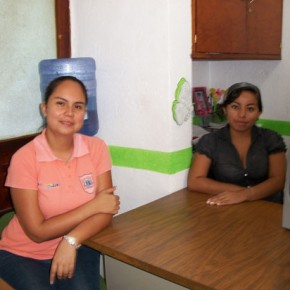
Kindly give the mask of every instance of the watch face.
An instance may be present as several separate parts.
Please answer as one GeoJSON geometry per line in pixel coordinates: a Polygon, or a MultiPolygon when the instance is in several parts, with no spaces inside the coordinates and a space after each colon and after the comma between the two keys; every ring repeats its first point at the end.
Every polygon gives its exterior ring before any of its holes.
{"type": "Polygon", "coordinates": [[[68,240],[69,243],[73,245],[75,244],[75,239],[73,237],[69,237],[68,240]]]}
{"type": "Polygon", "coordinates": [[[64,236],[64,239],[71,245],[76,247],[77,249],[78,245],[75,238],[70,236],[64,236]]]}

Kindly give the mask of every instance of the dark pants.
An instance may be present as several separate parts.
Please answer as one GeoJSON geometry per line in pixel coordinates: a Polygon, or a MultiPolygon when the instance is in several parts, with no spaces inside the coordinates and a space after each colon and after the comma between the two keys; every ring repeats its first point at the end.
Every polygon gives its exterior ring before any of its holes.
{"type": "Polygon", "coordinates": [[[15,255],[6,251],[0,250],[0,277],[7,282],[14,288],[17,290],[64,290],[99,290],[100,288],[99,274],[100,254],[96,251],[82,245],[78,250],[77,257],[76,266],[73,278],[58,280],[57,277],[54,284],[50,286],[49,277],[51,262],[51,260],[36,260],[15,255]]]}

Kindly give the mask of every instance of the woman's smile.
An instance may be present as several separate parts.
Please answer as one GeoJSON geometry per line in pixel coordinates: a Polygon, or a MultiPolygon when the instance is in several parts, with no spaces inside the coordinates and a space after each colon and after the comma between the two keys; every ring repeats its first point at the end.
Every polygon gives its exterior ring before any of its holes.
{"type": "Polygon", "coordinates": [[[62,120],[59,122],[65,126],[68,126],[69,127],[74,125],[74,122],[66,120],[62,120]]]}

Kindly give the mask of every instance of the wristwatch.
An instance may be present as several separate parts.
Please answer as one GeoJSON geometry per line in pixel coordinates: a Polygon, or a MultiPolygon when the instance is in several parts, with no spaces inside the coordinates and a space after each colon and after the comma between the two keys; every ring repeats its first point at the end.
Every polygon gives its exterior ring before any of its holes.
{"type": "Polygon", "coordinates": [[[78,244],[76,238],[72,237],[73,236],[64,235],[63,237],[67,242],[69,244],[73,246],[77,249],[82,245],[80,244],[78,244]]]}

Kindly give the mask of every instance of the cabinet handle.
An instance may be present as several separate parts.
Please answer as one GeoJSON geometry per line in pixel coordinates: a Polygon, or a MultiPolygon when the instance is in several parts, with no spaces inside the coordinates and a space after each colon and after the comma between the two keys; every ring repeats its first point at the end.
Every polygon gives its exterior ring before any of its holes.
{"type": "Polygon", "coordinates": [[[248,4],[249,9],[248,7],[248,11],[250,14],[253,10],[251,6],[250,8],[250,5],[256,0],[250,0],[248,4]]]}

